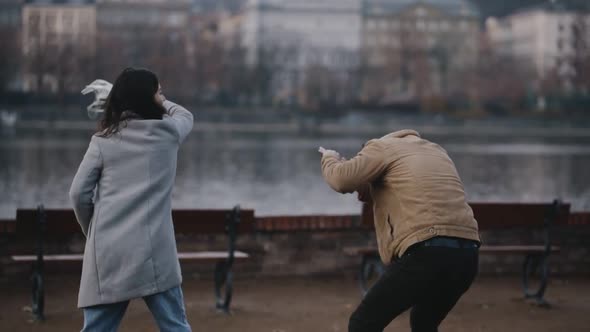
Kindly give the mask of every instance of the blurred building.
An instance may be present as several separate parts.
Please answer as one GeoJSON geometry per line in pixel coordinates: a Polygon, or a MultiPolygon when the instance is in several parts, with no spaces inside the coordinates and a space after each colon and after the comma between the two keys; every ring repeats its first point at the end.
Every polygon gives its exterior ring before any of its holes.
{"type": "Polygon", "coordinates": [[[66,93],[80,90],[84,71],[92,70],[87,65],[93,61],[96,50],[96,10],[93,0],[57,0],[53,1],[41,0],[26,0],[22,10],[22,49],[25,62],[24,66],[23,87],[25,91],[55,93],[66,93]]]}
{"type": "Polygon", "coordinates": [[[252,0],[246,5],[243,42],[246,46],[250,47],[249,60],[254,63],[259,60],[260,49],[269,48],[285,48],[294,49],[303,54],[299,66],[311,62],[317,62],[330,66],[341,64],[344,53],[356,53],[360,45],[360,0],[302,0],[298,1],[278,0],[252,0]]]}
{"type": "Polygon", "coordinates": [[[20,60],[22,51],[21,46],[21,30],[22,26],[21,21],[22,15],[21,11],[24,0],[0,0],[0,40],[2,40],[2,46],[0,50],[0,58],[2,58],[2,62],[0,65],[0,90],[20,90],[22,83],[20,80],[20,60]]]}
{"type": "Polygon", "coordinates": [[[480,32],[480,18],[477,9],[466,0],[364,0],[361,32],[362,48],[362,101],[370,103],[389,103],[406,102],[425,97],[446,95],[453,73],[476,65],[480,32]]]}
{"type": "Polygon", "coordinates": [[[330,85],[349,81],[359,62],[358,53],[360,45],[361,0],[252,0],[247,3],[244,14],[242,42],[247,51],[247,61],[251,66],[268,67],[268,72],[274,72],[271,82],[273,89],[272,94],[275,99],[288,102],[296,100],[307,102],[310,98],[308,91],[310,88],[316,92],[330,85]],[[308,83],[317,83],[329,76],[331,81],[312,89],[308,83]],[[323,73],[321,78],[313,78],[314,74],[323,73]]]}
{"type": "Polygon", "coordinates": [[[99,28],[105,33],[117,34],[124,38],[134,38],[136,33],[141,33],[145,34],[156,33],[161,30],[179,31],[186,28],[189,22],[192,6],[192,0],[97,0],[98,19],[97,19],[99,28]]]}
{"type": "Polygon", "coordinates": [[[193,4],[191,0],[97,0],[97,19],[99,54],[97,64],[97,73],[104,78],[112,80],[123,68],[131,66],[147,67],[156,71],[160,78],[168,83],[168,90],[180,92],[182,76],[180,74],[187,61],[187,53],[191,50],[190,27],[193,4]]]}
{"type": "Polygon", "coordinates": [[[590,4],[575,3],[558,1],[548,1],[542,4],[524,8],[504,17],[487,19],[486,27],[489,37],[495,50],[500,54],[526,65],[532,65],[537,77],[537,86],[544,80],[548,80],[560,85],[565,91],[574,88],[576,78],[580,73],[579,63],[580,57],[588,57],[590,48],[590,4]]]}

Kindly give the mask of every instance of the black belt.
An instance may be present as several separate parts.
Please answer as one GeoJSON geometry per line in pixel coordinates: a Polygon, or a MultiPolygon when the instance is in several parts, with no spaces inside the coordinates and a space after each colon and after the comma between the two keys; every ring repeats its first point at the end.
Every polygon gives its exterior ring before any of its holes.
{"type": "Polygon", "coordinates": [[[480,246],[479,242],[471,240],[459,238],[451,237],[438,236],[418,243],[414,246],[419,247],[441,247],[463,249],[472,249],[477,248],[480,246]]]}
{"type": "Polygon", "coordinates": [[[451,237],[438,236],[427,240],[420,242],[414,244],[409,247],[401,257],[406,256],[410,254],[416,249],[422,247],[440,247],[462,249],[476,249],[480,247],[480,243],[476,241],[466,239],[451,237]]]}

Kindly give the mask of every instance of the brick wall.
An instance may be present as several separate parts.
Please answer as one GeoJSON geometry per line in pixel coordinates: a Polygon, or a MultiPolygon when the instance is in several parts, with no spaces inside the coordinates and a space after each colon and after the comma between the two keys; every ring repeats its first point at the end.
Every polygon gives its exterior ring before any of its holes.
{"type": "MultiPolygon", "coordinates": [[[[241,274],[252,275],[309,275],[318,274],[357,273],[361,258],[347,256],[342,252],[345,247],[376,246],[374,231],[364,227],[358,216],[348,216],[334,217],[328,216],[316,217],[277,217],[257,219],[257,233],[239,236],[238,248],[252,253],[252,259],[238,264],[236,268],[241,274]]],[[[551,273],[555,275],[573,275],[590,276],[590,213],[576,213],[571,215],[568,224],[554,227],[552,231],[552,243],[560,247],[561,251],[552,255],[550,259],[551,273]]],[[[480,255],[480,274],[485,275],[517,275],[521,273],[524,256],[520,254],[495,254],[488,253],[480,255]]],[[[512,229],[508,230],[488,230],[480,233],[485,244],[543,244],[545,233],[540,230],[532,231],[528,229],[512,229]]],[[[214,243],[210,243],[203,248],[211,247],[214,243]]],[[[179,242],[181,249],[183,244],[179,242]]]]}
{"type": "MultiPolygon", "coordinates": [[[[286,275],[309,275],[346,273],[353,274],[357,272],[361,258],[348,256],[343,253],[343,247],[376,246],[373,230],[359,227],[343,229],[318,228],[316,224],[313,229],[298,229],[284,219],[284,229],[275,225],[273,231],[242,235],[239,238],[237,247],[252,254],[252,259],[236,264],[237,274],[242,276],[263,275],[281,276],[286,275]]],[[[557,227],[552,231],[553,243],[561,248],[560,252],[552,255],[550,259],[551,274],[566,276],[590,276],[590,225],[568,225],[557,227]]],[[[480,255],[480,274],[485,275],[517,275],[521,273],[524,256],[520,254],[493,254],[488,253],[480,255]]],[[[482,232],[482,238],[486,244],[543,244],[544,232],[521,229],[519,230],[492,230],[482,232]]],[[[179,240],[179,250],[197,249],[193,243],[197,242],[200,249],[213,248],[224,249],[225,239],[221,236],[179,240]]],[[[186,273],[210,275],[213,267],[186,263],[184,269],[186,273]]]]}

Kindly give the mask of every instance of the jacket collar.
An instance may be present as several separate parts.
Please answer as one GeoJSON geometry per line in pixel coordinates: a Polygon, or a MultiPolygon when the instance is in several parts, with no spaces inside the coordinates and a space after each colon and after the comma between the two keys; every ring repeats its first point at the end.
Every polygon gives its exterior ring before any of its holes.
{"type": "Polygon", "coordinates": [[[406,136],[412,135],[415,136],[420,137],[419,133],[417,131],[410,129],[404,129],[402,130],[396,131],[392,133],[386,135],[382,137],[382,139],[387,138],[402,138],[406,136]]]}

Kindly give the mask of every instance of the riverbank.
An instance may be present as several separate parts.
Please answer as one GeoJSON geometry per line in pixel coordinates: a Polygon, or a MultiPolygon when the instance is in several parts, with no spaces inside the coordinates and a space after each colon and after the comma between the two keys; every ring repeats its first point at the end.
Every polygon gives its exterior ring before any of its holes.
{"type": "MultiPolygon", "coordinates": [[[[197,117],[193,131],[206,133],[211,132],[227,133],[301,135],[301,134],[314,135],[318,134],[331,135],[371,136],[406,128],[412,128],[418,130],[421,134],[431,136],[471,136],[476,137],[480,136],[491,137],[516,136],[527,137],[545,137],[590,138],[590,126],[584,126],[580,123],[578,127],[568,123],[559,125],[543,126],[538,123],[515,123],[511,125],[500,122],[492,122],[470,121],[452,124],[431,124],[408,121],[399,122],[389,121],[378,124],[368,124],[342,123],[331,121],[324,121],[312,124],[291,121],[279,123],[249,123],[200,121],[197,117]]],[[[82,131],[86,132],[95,130],[97,126],[95,122],[88,120],[81,121],[59,120],[54,121],[36,120],[17,121],[13,129],[18,130],[48,130],[71,131],[82,131]]]]}

